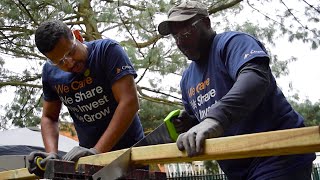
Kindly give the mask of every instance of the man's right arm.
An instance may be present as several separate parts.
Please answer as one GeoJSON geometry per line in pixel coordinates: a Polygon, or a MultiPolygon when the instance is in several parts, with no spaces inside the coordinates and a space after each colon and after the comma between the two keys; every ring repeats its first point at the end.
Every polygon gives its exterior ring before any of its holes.
{"type": "Polygon", "coordinates": [[[59,132],[59,128],[58,124],[59,124],[58,118],[59,120],[59,115],[62,104],[60,100],[52,101],[45,101],[44,99],[43,106],[43,110],[41,120],[41,131],[44,144],[47,153],[53,152],[56,153],[58,152],[58,145],[59,132]]]}

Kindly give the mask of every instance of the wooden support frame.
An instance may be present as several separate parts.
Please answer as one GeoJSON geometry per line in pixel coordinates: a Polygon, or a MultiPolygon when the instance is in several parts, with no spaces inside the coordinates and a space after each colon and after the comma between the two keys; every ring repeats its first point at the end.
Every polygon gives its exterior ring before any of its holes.
{"type": "MultiPolygon", "coordinates": [[[[205,151],[203,155],[190,158],[186,153],[178,150],[175,143],[138,147],[132,148],[131,155],[131,159],[132,163],[139,164],[169,163],[176,162],[186,162],[213,159],[211,160],[234,159],[252,157],[273,156],[278,155],[299,154],[303,153],[318,152],[320,151],[320,135],[319,126],[311,126],[313,127],[308,127],[274,131],[251,134],[235,136],[216,138],[206,140],[205,151]]],[[[120,150],[101,154],[85,157],[79,159],[78,164],[107,165],[121,155],[126,149],[120,150]]],[[[22,173],[22,169],[17,170],[0,172],[0,179],[20,179],[25,178],[28,176],[22,173]]]]}

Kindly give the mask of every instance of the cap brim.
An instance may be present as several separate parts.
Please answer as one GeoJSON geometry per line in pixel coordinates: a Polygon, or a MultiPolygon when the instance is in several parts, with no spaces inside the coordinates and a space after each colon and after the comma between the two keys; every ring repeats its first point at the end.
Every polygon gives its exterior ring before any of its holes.
{"type": "Polygon", "coordinates": [[[185,21],[190,19],[196,15],[196,13],[192,14],[187,14],[189,15],[183,14],[179,14],[181,15],[171,17],[165,21],[161,22],[158,26],[158,30],[159,34],[163,35],[163,36],[167,35],[171,33],[170,31],[169,24],[171,22],[180,22],[185,21]]]}

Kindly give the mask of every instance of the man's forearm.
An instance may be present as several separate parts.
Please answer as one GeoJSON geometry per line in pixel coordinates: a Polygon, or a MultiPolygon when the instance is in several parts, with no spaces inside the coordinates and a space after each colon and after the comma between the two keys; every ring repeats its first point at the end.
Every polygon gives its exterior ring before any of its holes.
{"type": "Polygon", "coordinates": [[[47,153],[48,152],[53,152],[57,153],[58,151],[58,144],[59,132],[58,121],[53,121],[46,117],[42,117],[41,120],[41,131],[44,144],[47,153]]]}

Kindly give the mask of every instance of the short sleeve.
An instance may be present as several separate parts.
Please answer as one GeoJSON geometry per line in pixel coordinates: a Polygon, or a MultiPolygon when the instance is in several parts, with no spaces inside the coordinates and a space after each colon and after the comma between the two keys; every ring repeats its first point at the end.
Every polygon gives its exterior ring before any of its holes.
{"type": "MultiPolygon", "coordinates": [[[[229,75],[230,73],[231,78],[235,80],[238,72],[243,65],[253,59],[259,57],[269,57],[265,48],[262,43],[257,40],[251,36],[246,34],[239,34],[235,36],[234,36],[226,46],[224,50],[225,50],[225,64],[227,68],[229,75]]],[[[269,58],[267,58],[261,58],[261,60],[265,60],[269,58]]]]}
{"type": "MultiPolygon", "coordinates": [[[[128,56],[124,50],[120,45],[116,43],[111,43],[105,50],[105,55],[106,59],[102,61],[102,66],[106,69],[105,73],[108,78],[112,84],[119,79],[124,76],[129,74],[134,76],[134,78],[138,76],[137,75],[132,63],[131,62],[128,57],[128,56]]],[[[101,58],[104,59],[105,59],[105,58],[101,58]]]]}
{"type": "Polygon", "coordinates": [[[50,80],[48,78],[48,64],[46,63],[43,68],[42,73],[42,78],[43,94],[43,99],[46,101],[51,101],[58,100],[59,98],[57,94],[52,88],[49,83],[50,80]]]}

